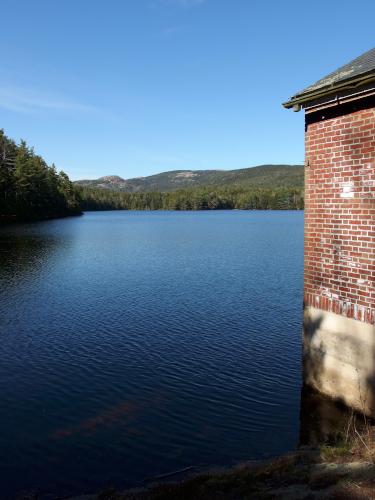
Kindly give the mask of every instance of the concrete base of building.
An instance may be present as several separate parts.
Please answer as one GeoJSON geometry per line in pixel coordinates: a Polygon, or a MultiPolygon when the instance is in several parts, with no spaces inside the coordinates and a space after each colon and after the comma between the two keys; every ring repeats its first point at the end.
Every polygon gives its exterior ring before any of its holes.
{"type": "Polygon", "coordinates": [[[352,408],[375,418],[375,326],[336,314],[311,307],[306,307],[304,314],[303,354],[303,375],[305,383],[323,394],[340,401],[352,408]]]}

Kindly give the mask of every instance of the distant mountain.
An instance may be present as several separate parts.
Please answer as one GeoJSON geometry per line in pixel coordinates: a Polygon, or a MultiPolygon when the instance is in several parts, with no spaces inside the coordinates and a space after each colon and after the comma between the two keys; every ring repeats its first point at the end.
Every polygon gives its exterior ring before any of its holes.
{"type": "Polygon", "coordinates": [[[167,192],[196,187],[236,185],[244,187],[248,187],[252,186],[256,187],[269,188],[281,187],[302,188],[304,184],[304,167],[300,165],[262,165],[256,167],[233,170],[180,170],[165,172],[145,177],[134,178],[126,180],[118,176],[108,176],[102,177],[96,180],[81,180],[74,182],[78,185],[95,188],[99,188],[125,192],[151,192],[156,191],[163,192],[167,192]]]}

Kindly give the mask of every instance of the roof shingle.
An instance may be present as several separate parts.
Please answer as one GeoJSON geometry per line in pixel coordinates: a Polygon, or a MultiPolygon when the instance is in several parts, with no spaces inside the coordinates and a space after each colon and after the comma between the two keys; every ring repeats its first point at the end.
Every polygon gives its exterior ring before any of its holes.
{"type": "Polygon", "coordinates": [[[319,91],[334,89],[339,85],[363,75],[374,73],[375,75],[375,47],[355,59],[339,68],[293,96],[287,104],[293,104],[293,101],[297,101],[304,97],[319,91]]]}

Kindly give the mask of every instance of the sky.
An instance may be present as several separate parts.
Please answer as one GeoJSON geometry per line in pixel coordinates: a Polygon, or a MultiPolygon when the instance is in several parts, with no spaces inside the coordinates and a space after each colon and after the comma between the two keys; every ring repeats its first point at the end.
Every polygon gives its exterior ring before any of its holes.
{"type": "Polygon", "coordinates": [[[281,104],[298,91],[375,46],[375,0],[340,1],[330,0],[309,2],[283,0],[0,0],[1,25],[0,36],[1,55],[0,72],[0,125],[8,136],[18,141],[22,138],[49,162],[66,171],[72,180],[112,175],[130,178],[178,169],[235,169],[270,163],[302,164],[304,155],[304,114],[284,109],[281,104]]]}

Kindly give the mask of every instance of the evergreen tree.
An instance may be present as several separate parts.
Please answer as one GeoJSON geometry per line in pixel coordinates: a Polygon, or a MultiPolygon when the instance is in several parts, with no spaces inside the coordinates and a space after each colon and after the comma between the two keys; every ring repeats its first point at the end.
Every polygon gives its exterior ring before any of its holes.
{"type": "Polygon", "coordinates": [[[21,141],[18,146],[5,136],[4,132],[0,129],[0,220],[32,220],[76,214],[81,213],[79,192],[70,181],[66,173],[57,174],[55,166],[49,167],[41,156],[36,155],[33,149],[28,147],[25,141],[21,141]]]}

